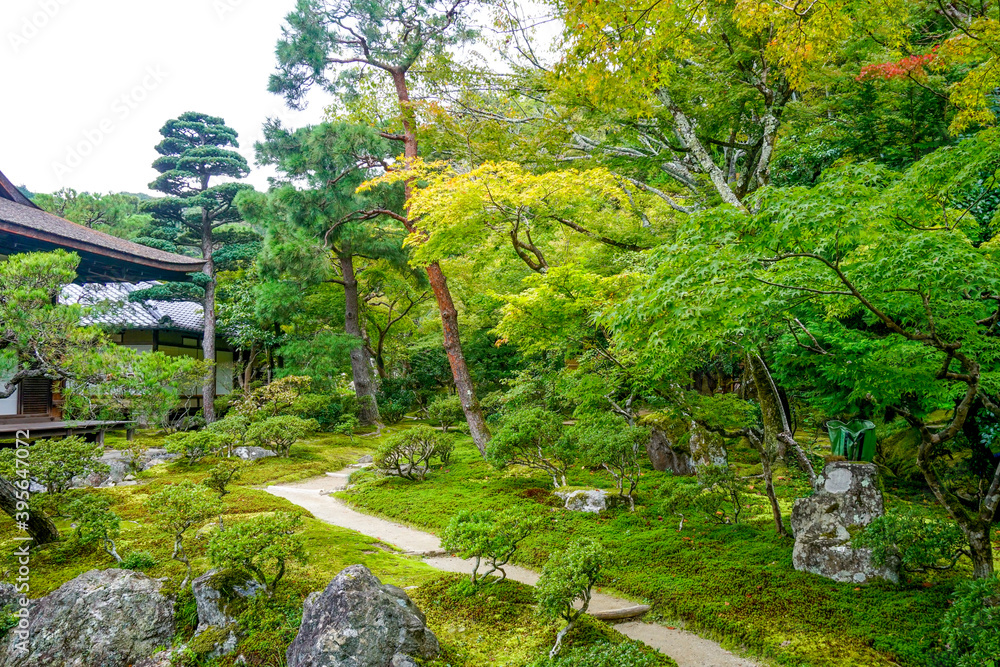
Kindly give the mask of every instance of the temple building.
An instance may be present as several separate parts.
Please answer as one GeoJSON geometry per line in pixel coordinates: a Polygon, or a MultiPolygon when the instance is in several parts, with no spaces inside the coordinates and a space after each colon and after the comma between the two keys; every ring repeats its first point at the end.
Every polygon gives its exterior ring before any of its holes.
{"type": "MultiPolygon", "coordinates": [[[[203,260],[151,248],[80,225],[43,211],[29,199],[0,171],[0,262],[8,255],[61,249],[75,253],[81,258],[76,281],[63,290],[61,301],[68,303],[118,302],[118,306],[110,310],[101,308],[101,321],[90,322],[110,330],[118,343],[143,351],[158,350],[169,355],[186,355],[201,359],[203,318],[200,304],[155,302],[128,303],[128,292],[150,286],[151,281],[188,281],[189,274],[203,271],[203,260]]],[[[44,379],[27,379],[10,398],[0,400],[0,439],[8,438],[19,429],[29,425],[33,437],[98,431],[110,425],[96,422],[64,422],[58,395],[54,395],[51,381],[44,379]]],[[[232,391],[232,353],[220,339],[218,345],[218,394],[223,395],[232,391]]],[[[194,409],[201,407],[201,387],[192,387],[183,407],[194,409]]]]}

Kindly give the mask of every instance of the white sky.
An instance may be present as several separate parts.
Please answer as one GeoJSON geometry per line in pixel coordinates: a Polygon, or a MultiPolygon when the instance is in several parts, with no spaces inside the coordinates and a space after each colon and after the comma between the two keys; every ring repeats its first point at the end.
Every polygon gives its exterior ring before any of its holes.
{"type": "MultiPolygon", "coordinates": [[[[321,121],[328,98],[319,92],[304,113],[285,108],[282,98],[267,92],[267,81],[276,64],[274,53],[284,16],[292,10],[296,0],[4,0],[0,26],[0,61],[3,73],[3,101],[0,105],[0,169],[15,183],[36,192],[51,192],[63,187],[92,192],[145,192],[157,173],[149,166],[157,156],[154,147],[161,138],[158,131],[165,121],[189,110],[222,116],[240,135],[240,149],[253,166],[253,146],[267,117],[280,116],[291,128],[321,121]]],[[[255,168],[249,181],[261,189],[266,188],[266,173],[255,168]]]]}

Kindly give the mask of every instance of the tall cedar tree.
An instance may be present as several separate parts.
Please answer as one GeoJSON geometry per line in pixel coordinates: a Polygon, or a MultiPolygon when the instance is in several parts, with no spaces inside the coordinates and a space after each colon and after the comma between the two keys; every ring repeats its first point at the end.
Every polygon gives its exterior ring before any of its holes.
{"type": "Polygon", "coordinates": [[[145,298],[199,300],[204,307],[204,330],[203,347],[204,359],[210,362],[203,388],[203,407],[205,420],[210,423],[215,420],[214,401],[216,394],[216,262],[213,255],[219,248],[225,237],[217,233],[219,228],[241,221],[233,202],[237,195],[251,186],[230,181],[212,185],[214,178],[243,179],[250,173],[247,160],[232,148],[238,148],[237,132],[225,124],[224,119],[197,112],[187,112],[165,124],[160,131],[165,139],[155,148],[161,156],[152,165],[161,175],[148,186],[168,196],[149,202],[146,208],[160,225],[173,227],[180,232],[178,244],[198,247],[205,261],[204,276],[196,285],[188,283],[173,283],[133,294],[136,299],[145,298]]]}
{"type": "MultiPolygon", "coordinates": [[[[371,169],[384,165],[390,150],[388,141],[369,128],[343,123],[330,123],[289,131],[272,121],[265,128],[265,141],[256,145],[258,163],[277,167],[281,177],[268,195],[243,195],[237,203],[246,218],[266,225],[269,233],[261,264],[265,272],[289,273],[313,283],[332,282],[343,285],[345,298],[345,333],[354,340],[350,355],[355,391],[361,407],[360,417],[363,423],[373,424],[379,421],[373,360],[366,343],[359,294],[359,278],[364,269],[357,267],[357,260],[385,260],[405,268],[406,256],[402,246],[403,238],[398,227],[387,228],[378,222],[386,218],[370,209],[398,208],[401,202],[381,201],[357,194],[358,186],[368,178],[371,169]]],[[[392,190],[385,189],[383,193],[392,197],[392,190]]]]}
{"type": "MultiPolygon", "coordinates": [[[[382,132],[382,137],[403,145],[405,158],[412,159],[419,155],[416,117],[410,97],[409,72],[420,59],[443,55],[447,48],[467,42],[474,34],[467,24],[465,15],[469,0],[421,0],[417,3],[391,0],[376,3],[369,0],[299,0],[295,11],[289,15],[277,48],[279,69],[271,78],[270,90],[285,97],[290,107],[300,108],[309,89],[315,84],[345,100],[357,95],[362,69],[375,68],[391,79],[398,100],[400,132],[382,132]]],[[[457,310],[441,268],[436,261],[425,268],[441,313],[445,348],[473,440],[483,454],[490,436],[465,358],[460,337],[457,310]]],[[[418,232],[415,221],[391,211],[381,211],[403,224],[410,233],[418,232]]],[[[410,199],[411,189],[407,183],[406,198],[410,199]]]]}

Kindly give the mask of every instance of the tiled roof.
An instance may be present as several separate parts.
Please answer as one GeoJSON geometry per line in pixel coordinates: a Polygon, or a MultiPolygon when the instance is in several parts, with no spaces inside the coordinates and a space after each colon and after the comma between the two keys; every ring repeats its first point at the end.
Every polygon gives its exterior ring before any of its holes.
{"type": "Polygon", "coordinates": [[[148,288],[158,283],[144,282],[135,284],[125,283],[69,285],[64,288],[60,297],[60,302],[68,304],[76,303],[93,308],[85,323],[98,324],[124,329],[169,330],[202,334],[204,329],[203,307],[200,303],[151,301],[139,303],[129,301],[129,293],[148,288]]]}
{"type": "Polygon", "coordinates": [[[35,231],[47,237],[62,239],[70,250],[76,248],[93,251],[106,250],[122,258],[189,273],[201,271],[204,265],[203,260],[164,251],[139,244],[79,225],[36,208],[16,203],[5,198],[0,198],[0,222],[35,231]]]}

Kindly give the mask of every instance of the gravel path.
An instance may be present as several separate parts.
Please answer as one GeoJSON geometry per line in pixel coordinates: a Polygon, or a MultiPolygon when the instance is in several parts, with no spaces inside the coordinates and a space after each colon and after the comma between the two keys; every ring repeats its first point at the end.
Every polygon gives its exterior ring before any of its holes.
{"type": "MultiPolygon", "coordinates": [[[[329,474],[294,484],[267,487],[266,491],[306,509],[320,520],[376,538],[407,553],[420,555],[427,564],[442,571],[464,573],[471,573],[471,563],[442,553],[438,536],[386,520],[357,512],[338,499],[327,494],[344,489],[349,474],[345,472],[329,474]]],[[[740,657],[724,649],[717,643],[686,631],[657,624],[632,621],[615,625],[616,629],[632,639],[642,642],[673,658],[680,667],[760,667],[758,663],[740,657]]],[[[594,612],[615,610],[636,605],[632,601],[595,592],[589,609],[594,612]]],[[[538,572],[515,566],[507,566],[506,570],[509,578],[533,586],[538,581],[538,572]]]]}

